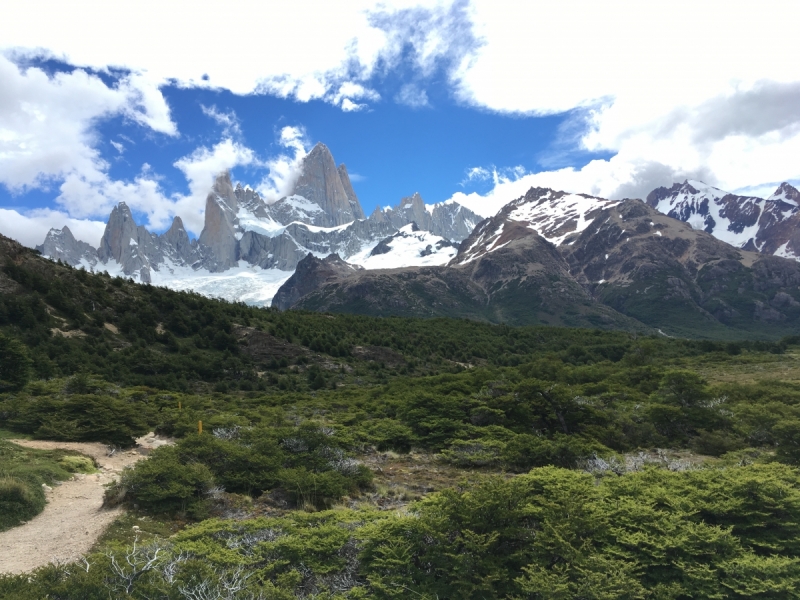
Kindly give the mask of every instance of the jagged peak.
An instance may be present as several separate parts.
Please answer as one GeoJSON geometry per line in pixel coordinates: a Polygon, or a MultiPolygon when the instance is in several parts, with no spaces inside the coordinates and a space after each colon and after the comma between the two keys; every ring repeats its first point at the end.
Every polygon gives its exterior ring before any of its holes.
{"type": "Polygon", "coordinates": [[[228,187],[232,192],[233,188],[230,176],[230,171],[226,169],[216,175],[213,187],[214,192],[220,195],[225,195],[228,187]]]}
{"type": "Polygon", "coordinates": [[[401,210],[408,207],[420,207],[424,209],[424,202],[419,192],[415,191],[412,195],[407,197],[403,197],[396,206],[394,210],[401,210]]]}
{"type": "Polygon", "coordinates": [[[112,217],[116,214],[121,214],[123,219],[129,218],[134,221],[133,217],[132,212],[130,208],[125,201],[120,201],[113,208],[111,212],[112,217]]]}
{"type": "Polygon", "coordinates": [[[800,206],[800,191],[796,188],[787,182],[782,182],[776,190],[768,199],[771,201],[780,201],[793,203],[800,206]]]}

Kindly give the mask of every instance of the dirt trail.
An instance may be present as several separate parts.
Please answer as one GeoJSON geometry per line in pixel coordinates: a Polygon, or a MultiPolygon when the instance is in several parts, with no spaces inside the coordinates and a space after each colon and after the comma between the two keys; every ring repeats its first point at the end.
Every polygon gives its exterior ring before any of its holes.
{"type": "Polygon", "coordinates": [[[102,508],[104,485],[114,480],[122,469],[144,458],[150,449],[169,442],[149,435],[137,440],[139,446],[132,450],[116,452],[112,457],[107,456],[107,447],[99,443],[82,443],[23,440],[8,440],[25,447],[43,449],[65,449],[78,451],[94,458],[100,466],[100,472],[92,475],[78,474],[47,492],[47,504],[44,511],[25,524],[0,533],[0,573],[19,573],[29,571],[52,562],[69,562],[88,552],[109,524],[123,511],[119,508],[108,510],[102,508]]]}

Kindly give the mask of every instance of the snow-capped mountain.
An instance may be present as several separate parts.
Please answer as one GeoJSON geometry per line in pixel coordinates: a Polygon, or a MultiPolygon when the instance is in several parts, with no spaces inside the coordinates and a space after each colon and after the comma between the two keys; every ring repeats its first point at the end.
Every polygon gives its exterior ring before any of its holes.
{"type": "Polygon", "coordinates": [[[380,242],[367,253],[363,252],[348,259],[351,264],[359,265],[366,269],[386,269],[410,266],[426,266],[447,264],[457,253],[458,245],[430,232],[422,230],[413,222],[400,228],[398,232],[380,242]]]}
{"type": "Polygon", "coordinates": [[[455,255],[454,245],[469,235],[480,217],[455,203],[426,206],[418,193],[403,199],[395,208],[377,210],[366,219],[344,164],[337,167],[329,150],[324,144],[317,144],[303,160],[300,175],[291,193],[269,205],[255,190],[239,184],[234,188],[228,173],[219,174],[206,200],[204,229],[196,240],[190,239],[177,215],[170,229],[161,235],[156,235],[137,225],[128,206],[122,202],[112,210],[99,249],[74,239],[68,229],[51,230],[39,250],[46,256],[90,269],[100,269],[144,282],[257,304],[268,304],[277,289],[293,272],[301,260],[309,254],[322,258],[334,253],[351,262],[371,269],[404,266],[444,264],[455,255]],[[417,230],[407,229],[414,222],[417,230]]]}
{"type": "Polygon", "coordinates": [[[782,183],[772,195],[766,199],[756,197],[735,195],[697,181],[688,180],[681,184],[676,182],[671,188],[659,187],[647,196],[647,204],[672,217],[688,223],[695,229],[704,231],[736,247],[768,254],[791,258],[800,259],[800,192],[788,183],[782,183]]]}
{"type": "Polygon", "coordinates": [[[528,236],[532,230],[556,246],[573,243],[575,238],[589,226],[600,212],[620,203],[582,194],[571,194],[561,191],[533,187],[526,195],[505,205],[495,217],[483,221],[463,243],[454,264],[466,264],[505,246],[515,239],[528,236]]]}

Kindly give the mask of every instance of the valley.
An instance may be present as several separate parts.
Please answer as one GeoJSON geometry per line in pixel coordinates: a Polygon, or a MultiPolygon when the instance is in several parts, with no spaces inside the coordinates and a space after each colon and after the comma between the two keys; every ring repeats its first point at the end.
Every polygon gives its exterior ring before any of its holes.
{"type": "Polygon", "coordinates": [[[221,175],[209,196],[205,230],[191,241],[178,218],[161,237],[137,227],[127,206],[115,207],[98,251],[74,239],[68,229],[52,233],[37,251],[0,236],[0,433],[14,441],[0,441],[0,505],[7,516],[0,541],[15,548],[0,576],[0,598],[301,598],[539,598],[542,590],[562,590],[562,597],[667,598],[703,597],[720,588],[728,598],[791,597],[800,571],[796,530],[800,525],[800,453],[800,264],[790,258],[728,244],[686,219],[660,213],[648,200],[613,201],[535,187],[479,223],[449,204],[451,230],[442,229],[442,207],[426,207],[418,195],[364,220],[344,166],[336,168],[326,148],[317,147],[298,192],[276,207],[221,175]],[[49,448],[34,467],[22,467],[30,446],[49,448]],[[102,470],[110,447],[126,462],[102,470]],[[89,454],[62,462],[68,448],[89,454]]]}

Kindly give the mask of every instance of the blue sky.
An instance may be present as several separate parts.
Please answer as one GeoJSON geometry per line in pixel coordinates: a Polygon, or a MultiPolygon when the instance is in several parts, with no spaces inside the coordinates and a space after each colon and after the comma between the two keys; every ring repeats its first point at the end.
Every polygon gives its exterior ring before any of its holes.
{"type": "Polygon", "coordinates": [[[311,0],[257,5],[241,0],[197,4],[194,11],[152,0],[96,4],[79,10],[63,2],[8,0],[0,13],[0,231],[30,245],[40,242],[49,227],[68,224],[78,237],[96,245],[111,206],[126,200],[141,223],[161,232],[178,213],[196,236],[200,232],[205,194],[215,173],[223,169],[275,199],[285,191],[304,152],[321,140],[354,176],[354,186],[367,213],[417,191],[430,203],[454,199],[487,216],[534,184],[607,197],[642,197],[655,187],[694,177],[727,190],[766,196],[780,181],[800,181],[800,73],[791,36],[774,36],[775,23],[796,22],[800,9],[796,2],[775,2],[766,7],[733,8],[727,3],[591,1],[529,3],[476,0],[392,0],[379,5],[360,0],[328,4],[311,0]],[[770,39],[770,44],[728,44],[729,39],[770,39]]]}

